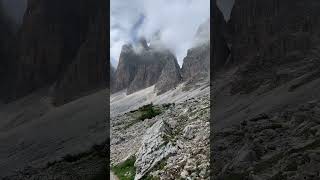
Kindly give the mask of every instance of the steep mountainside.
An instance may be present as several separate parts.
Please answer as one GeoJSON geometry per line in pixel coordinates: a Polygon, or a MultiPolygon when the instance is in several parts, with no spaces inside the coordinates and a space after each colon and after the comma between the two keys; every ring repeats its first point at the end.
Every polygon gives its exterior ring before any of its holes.
{"type": "Polygon", "coordinates": [[[207,42],[204,44],[198,45],[198,46],[188,50],[187,55],[184,59],[184,60],[181,71],[182,71],[182,76],[184,80],[190,80],[188,79],[204,76],[208,77],[210,73],[210,44],[211,43],[207,42]]]}
{"type": "MultiPolygon", "coordinates": [[[[2,2],[0,1],[0,50],[0,81],[2,84],[6,84],[8,79],[8,71],[10,67],[10,63],[14,57],[13,46],[15,40],[14,36],[13,27],[10,20],[6,14],[4,12],[3,5],[2,7],[2,2]]],[[[4,88],[1,88],[0,93],[0,97],[3,98],[6,92],[4,88]]]]}
{"type": "Polygon", "coordinates": [[[115,85],[116,79],[116,70],[110,63],[110,79],[109,77],[110,81],[110,90],[112,94],[115,90],[115,86],[114,88],[115,85]]]}
{"type": "Polygon", "coordinates": [[[229,30],[224,18],[221,12],[217,6],[215,0],[213,3],[213,17],[211,17],[211,21],[210,23],[212,27],[213,27],[211,40],[212,44],[211,43],[212,58],[211,62],[213,69],[214,73],[215,73],[220,70],[221,66],[227,65],[228,61],[230,61],[230,58],[228,59],[230,52],[230,48],[229,50],[227,35],[229,30]]]}
{"type": "Polygon", "coordinates": [[[106,48],[108,43],[107,40],[107,23],[105,23],[107,18],[106,7],[107,2],[103,3],[97,3],[100,2],[105,2],[103,1],[85,1],[85,12],[87,13],[88,19],[86,26],[88,28],[86,33],[84,36],[84,40],[81,44],[73,61],[63,73],[60,78],[57,82],[54,89],[55,93],[55,100],[54,100],[56,104],[63,104],[69,101],[71,101],[80,96],[86,95],[94,90],[101,89],[105,86],[107,79],[109,82],[109,78],[106,78],[106,74],[105,63],[107,59],[107,53],[106,48]]]}
{"type": "Polygon", "coordinates": [[[26,95],[37,89],[51,85],[56,82],[55,93],[55,99],[57,104],[61,104],[72,99],[86,91],[96,88],[102,84],[104,76],[103,66],[106,59],[106,53],[102,50],[106,48],[106,27],[105,23],[106,17],[104,13],[106,9],[102,1],[91,1],[85,0],[77,1],[73,0],[66,2],[61,0],[53,1],[37,1],[29,0],[23,22],[17,36],[16,58],[10,73],[10,84],[8,84],[10,94],[8,94],[9,100],[13,100],[26,95]]]}
{"type": "Polygon", "coordinates": [[[212,123],[214,138],[211,142],[214,165],[214,178],[221,179],[235,178],[244,179],[317,179],[319,175],[319,164],[316,160],[320,156],[316,152],[319,147],[319,114],[318,102],[320,98],[318,91],[320,84],[319,64],[320,66],[319,33],[320,22],[319,15],[320,2],[313,0],[302,1],[298,0],[288,1],[284,0],[236,0],[229,24],[231,28],[231,60],[227,67],[223,66],[213,79],[215,87],[214,100],[214,117],[212,123]]]}
{"type": "Polygon", "coordinates": [[[184,81],[191,80],[189,79],[200,77],[208,77],[210,73],[210,22],[209,20],[202,24],[201,24],[197,31],[194,38],[195,40],[194,45],[196,46],[188,50],[187,55],[183,60],[183,64],[181,70],[182,77],[184,81]]]}
{"type": "MultiPolygon", "coordinates": [[[[159,90],[160,92],[164,88],[170,87],[177,82],[180,81],[180,69],[178,65],[177,61],[175,57],[169,50],[155,49],[148,47],[145,41],[146,40],[142,40],[138,46],[139,49],[137,50],[131,45],[124,45],[121,53],[118,66],[116,72],[116,81],[115,90],[118,91],[127,88],[127,93],[130,94],[137,91],[153,85],[157,83],[160,77],[163,79],[167,78],[171,78],[168,85],[164,84],[158,85],[159,90]]],[[[167,82],[166,79],[164,83],[168,83],[167,82]]]]}
{"type": "Polygon", "coordinates": [[[8,25],[7,17],[5,19],[0,8],[0,79],[1,83],[0,94],[5,103],[0,102],[0,179],[68,179],[78,178],[90,179],[101,172],[106,163],[105,153],[101,153],[107,140],[106,131],[106,120],[108,116],[105,111],[108,89],[104,88],[109,71],[105,69],[107,57],[107,1],[93,0],[71,0],[67,1],[57,0],[52,1],[34,0],[28,0],[27,8],[21,26],[13,32],[8,25]]]}

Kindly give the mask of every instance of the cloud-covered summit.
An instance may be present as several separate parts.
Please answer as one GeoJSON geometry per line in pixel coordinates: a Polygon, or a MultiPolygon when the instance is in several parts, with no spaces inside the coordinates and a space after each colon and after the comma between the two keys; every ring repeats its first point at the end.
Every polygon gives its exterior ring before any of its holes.
{"type": "Polygon", "coordinates": [[[141,37],[145,37],[149,41],[155,39],[160,40],[162,44],[171,50],[176,55],[180,65],[187,52],[187,50],[193,46],[194,38],[195,35],[199,26],[209,18],[210,14],[210,0],[130,0],[111,0],[111,24],[110,35],[111,39],[110,46],[111,60],[113,65],[116,66],[121,50],[123,44],[128,43],[132,43],[141,37]]]}

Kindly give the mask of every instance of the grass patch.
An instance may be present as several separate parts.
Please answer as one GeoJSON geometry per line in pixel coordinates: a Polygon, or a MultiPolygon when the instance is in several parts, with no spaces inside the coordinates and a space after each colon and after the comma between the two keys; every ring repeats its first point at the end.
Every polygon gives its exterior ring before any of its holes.
{"type": "Polygon", "coordinates": [[[138,116],[138,120],[142,121],[146,119],[150,119],[162,113],[161,112],[159,109],[154,108],[153,104],[151,103],[146,105],[145,105],[138,109],[140,112],[141,113],[139,117],[138,116]]]}
{"type": "MultiPolygon", "coordinates": [[[[146,119],[151,119],[162,113],[161,108],[162,107],[156,107],[152,103],[145,105],[141,107],[136,110],[132,111],[129,112],[131,113],[130,116],[134,119],[123,127],[125,129],[126,129],[137,123],[145,120],[146,119]]],[[[162,109],[166,109],[175,104],[165,104],[162,109]]]]}
{"type": "Polygon", "coordinates": [[[133,155],[133,157],[131,157],[125,161],[117,165],[112,167],[112,170],[117,177],[122,180],[134,180],[136,169],[134,165],[136,159],[133,155]]]}

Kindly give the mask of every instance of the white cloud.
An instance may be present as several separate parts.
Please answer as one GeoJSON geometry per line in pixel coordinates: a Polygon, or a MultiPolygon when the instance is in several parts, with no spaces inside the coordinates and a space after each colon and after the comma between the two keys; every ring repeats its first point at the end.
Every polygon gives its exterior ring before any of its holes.
{"type": "Polygon", "coordinates": [[[160,38],[163,44],[170,49],[176,55],[180,65],[182,64],[182,61],[186,54],[188,49],[191,48],[194,40],[194,36],[199,26],[209,18],[210,14],[210,0],[111,0],[111,45],[110,54],[111,52],[111,58],[118,61],[122,45],[132,41],[132,29],[138,21],[142,14],[145,17],[142,23],[137,30],[137,35],[146,37],[149,41],[160,30],[160,38]]]}

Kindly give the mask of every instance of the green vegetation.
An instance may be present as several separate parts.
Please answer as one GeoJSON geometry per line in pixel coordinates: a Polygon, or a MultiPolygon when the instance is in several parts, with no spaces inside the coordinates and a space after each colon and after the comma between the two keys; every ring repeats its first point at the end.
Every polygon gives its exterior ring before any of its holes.
{"type": "Polygon", "coordinates": [[[126,129],[137,123],[145,120],[146,119],[151,119],[156,116],[160,114],[164,111],[175,105],[174,103],[163,104],[162,106],[154,106],[153,103],[151,103],[141,107],[136,110],[133,110],[129,112],[130,115],[133,119],[122,128],[126,129]]]}
{"type": "Polygon", "coordinates": [[[152,103],[141,107],[140,109],[139,107],[139,110],[141,113],[139,117],[138,116],[138,120],[141,120],[142,121],[146,119],[150,119],[162,113],[161,112],[159,109],[154,108],[153,104],[152,103]]]}
{"type": "Polygon", "coordinates": [[[135,176],[135,172],[136,170],[134,165],[135,161],[136,160],[134,156],[130,158],[129,158],[125,161],[117,165],[112,167],[112,170],[119,179],[124,180],[133,180],[135,176]]]}

